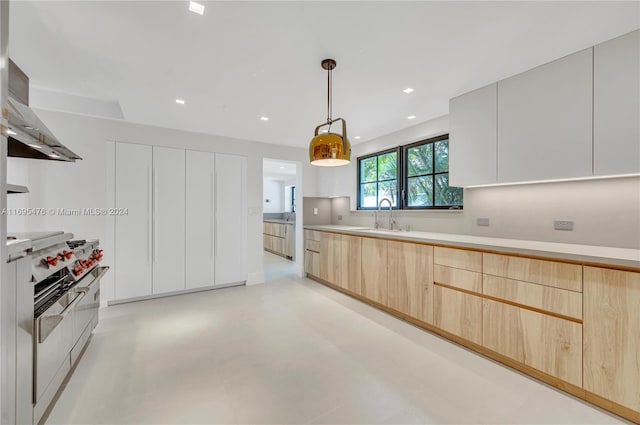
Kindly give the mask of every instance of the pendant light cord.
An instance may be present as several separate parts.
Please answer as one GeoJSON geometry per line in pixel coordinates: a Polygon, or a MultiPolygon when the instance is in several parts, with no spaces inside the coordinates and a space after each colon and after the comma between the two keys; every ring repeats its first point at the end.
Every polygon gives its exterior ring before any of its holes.
{"type": "Polygon", "coordinates": [[[327,122],[329,125],[329,132],[331,127],[332,107],[332,80],[331,76],[332,70],[331,66],[329,66],[328,71],[327,97],[327,109],[328,111],[327,122]]]}

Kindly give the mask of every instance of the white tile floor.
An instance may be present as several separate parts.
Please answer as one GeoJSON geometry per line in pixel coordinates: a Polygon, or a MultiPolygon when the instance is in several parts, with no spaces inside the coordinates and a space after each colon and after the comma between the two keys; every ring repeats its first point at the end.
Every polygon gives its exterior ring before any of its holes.
{"type": "Polygon", "coordinates": [[[101,311],[101,321],[82,359],[47,421],[52,424],[74,424],[133,423],[137,424],[228,423],[282,424],[447,423],[468,424],[491,423],[600,424],[621,423],[619,419],[580,401],[312,281],[292,276],[293,263],[265,253],[268,284],[219,290],[109,307],[101,311]]]}

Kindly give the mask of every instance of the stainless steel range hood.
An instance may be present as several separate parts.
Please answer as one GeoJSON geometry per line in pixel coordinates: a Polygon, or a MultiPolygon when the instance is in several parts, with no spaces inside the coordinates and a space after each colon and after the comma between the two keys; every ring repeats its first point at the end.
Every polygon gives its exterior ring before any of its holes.
{"type": "Polygon", "coordinates": [[[17,157],[73,162],[81,158],[63,145],[58,140],[37,116],[29,106],[29,78],[9,59],[8,118],[8,157],[17,157]]]}

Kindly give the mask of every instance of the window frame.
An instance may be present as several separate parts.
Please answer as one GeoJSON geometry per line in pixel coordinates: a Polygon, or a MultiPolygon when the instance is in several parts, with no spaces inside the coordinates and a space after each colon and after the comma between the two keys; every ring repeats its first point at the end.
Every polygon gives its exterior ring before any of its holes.
{"type": "MultiPolygon", "coordinates": [[[[396,188],[397,186],[396,197],[397,201],[395,207],[391,208],[395,210],[401,209],[402,201],[400,186],[401,186],[401,175],[402,171],[401,154],[401,148],[400,146],[392,148],[358,157],[356,162],[357,176],[357,210],[377,210],[379,206],[371,207],[361,207],[361,190],[362,184],[371,183],[374,182],[362,182],[361,180],[360,165],[361,161],[371,158],[391,153],[396,153],[397,158],[396,173],[396,188]]],[[[377,203],[379,203],[378,196],[378,191],[376,191],[376,197],[377,203]]],[[[374,183],[379,183],[381,180],[376,179],[374,183]]],[[[381,181],[393,181],[391,179],[381,181]]]]}
{"type": "Polygon", "coordinates": [[[395,210],[408,210],[412,211],[421,210],[464,210],[464,197],[462,205],[428,206],[408,206],[408,186],[409,182],[408,169],[408,153],[409,149],[428,144],[433,144],[432,172],[424,176],[433,176],[432,200],[435,205],[436,182],[435,179],[437,175],[450,174],[450,170],[448,166],[447,171],[436,172],[436,166],[435,143],[444,140],[450,141],[449,134],[446,133],[441,135],[432,137],[404,145],[400,145],[396,147],[372,153],[358,157],[356,162],[357,184],[357,210],[369,211],[379,209],[376,207],[361,207],[361,190],[362,186],[360,165],[363,160],[393,152],[396,152],[398,160],[396,182],[397,180],[397,206],[392,208],[395,210]]]}

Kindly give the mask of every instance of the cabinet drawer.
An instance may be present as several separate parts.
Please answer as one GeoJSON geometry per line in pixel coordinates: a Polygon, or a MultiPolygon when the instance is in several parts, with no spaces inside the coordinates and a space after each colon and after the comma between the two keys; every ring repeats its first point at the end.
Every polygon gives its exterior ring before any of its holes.
{"type": "Polygon", "coordinates": [[[573,264],[562,263],[553,261],[539,260],[504,255],[492,254],[483,254],[483,267],[484,273],[500,277],[502,277],[575,291],[582,292],[582,266],[573,264]]]}
{"type": "Polygon", "coordinates": [[[480,345],[482,342],[482,298],[472,295],[440,286],[434,285],[434,325],[443,330],[480,345]]]}
{"type": "Polygon", "coordinates": [[[305,230],[305,239],[307,240],[311,240],[319,242],[321,239],[321,234],[322,232],[310,230],[305,230]]]}
{"type": "Polygon", "coordinates": [[[306,239],[305,242],[305,249],[316,252],[320,253],[320,242],[318,241],[306,239]]]}
{"type": "Polygon", "coordinates": [[[434,281],[438,283],[463,289],[474,292],[482,293],[482,275],[481,273],[438,265],[434,265],[434,281]]]}
{"type": "Polygon", "coordinates": [[[318,277],[319,277],[320,261],[320,254],[306,250],[305,253],[305,273],[318,277]]]}
{"type": "Polygon", "coordinates": [[[435,247],[434,252],[434,263],[437,264],[456,268],[478,272],[482,272],[482,253],[480,252],[457,249],[439,247],[435,247]]]}
{"type": "Polygon", "coordinates": [[[582,320],[582,293],[526,282],[493,276],[485,274],[483,277],[483,293],[487,295],[542,310],[582,320]]]}
{"type": "Polygon", "coordinates": [[[582,325],[577,323],[495,301],[489,300],[484,300],[483,311],[483,318],[482,343],[485,347],[515,360],[519,362],[578,386],[582,386],[582,325]]]}

